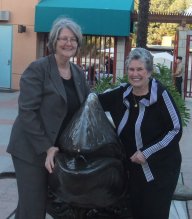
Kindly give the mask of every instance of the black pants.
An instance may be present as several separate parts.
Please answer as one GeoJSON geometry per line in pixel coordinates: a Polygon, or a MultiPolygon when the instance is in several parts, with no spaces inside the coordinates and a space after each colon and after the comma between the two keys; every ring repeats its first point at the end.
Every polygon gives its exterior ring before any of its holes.
{"type": "Polygon", "coordinates": [[[134,173],[134,175],[130,176],[130,193],[132,208],[133,218],[136,219],[167,219],[169,218],[169,214],[172,197],[176,186],[179,175],[180,169],[172,171],[167,171],[160,177],[156,178],[156,180],[149,182],[146,181],[143,173],[134,173]]]}
{"type": "Polygon", "coordinates": [[[16,175],[18,190],[18,194],[19,198],[15,219],[45,219],[46,212],[47,192],[47,174],[48,174],[47,170],[43,167],[35,166],[22,160],[15,157],[12,157],[16,175]]]}
{"type": "Polygon", "coordinates": [[[181,95],[182,93],[182,81],[183,81],[182,77],[176,77],[175,80],[175,85],[177,90],[181,95]]]}

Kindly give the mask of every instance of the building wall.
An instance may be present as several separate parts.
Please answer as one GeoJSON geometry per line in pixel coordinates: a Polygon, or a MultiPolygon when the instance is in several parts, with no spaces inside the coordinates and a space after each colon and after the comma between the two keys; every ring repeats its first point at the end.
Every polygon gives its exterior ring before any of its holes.
{"type": "MultiPolygon", "coordinates": [[[[23,72],[26,68],[31,62],[45,54],[45,41],[44,43],[45,38],[43,33],[34,33],[34,27],[35,7],[38,3],[38,0],[0,0],[0,11],[10,11],[10,17],[9,21],[0,21],[0,25],[5,25],[9,24],[13,26],[12,47],[12,58],[11,62],[12,66],[12,79],[11,88],[14,89],[19,90],[19,84],[20,78],[23,72]],[[22,25],[26,26],[26,32],[18,33],[18,25],[22,25]]],[[[125,37],[118,37],[117,42],[117,51],[116,74],[117,77],[122,77],[124,73],[124,65],[125,43],[125,37]]]]}
{"type": "Polygon", "coordinates": [[[125,60],[123,59],[125,59],[124,55],[125,57],[125,37],[118,37],[117,42],[117,56],[116,71],[116,76],[117,78],[121,77],[119,78],[123,77],[124,73],[124,66],[125,60]]]}
{"type": "Polygon", "coordinates": [[[12,25],[13,29],[13,41],[12,46],[13,44],[12,53],[12,83],[11,88],[14,89],[19,89],[19,82],[21,75],[26,67],[34,60],[36,59],[37,43],[37,35],[34,31],[34,24],[35,6],[38,2],[38,0],[0,0],[0,11],[9,11],[10,13],[10,17],[9,21],[0,21],[0,25],[8,24],[12,25]],[[18,33],[18,25],[20,24],[26,26],[26,32],[22,33],[18,33]]]}

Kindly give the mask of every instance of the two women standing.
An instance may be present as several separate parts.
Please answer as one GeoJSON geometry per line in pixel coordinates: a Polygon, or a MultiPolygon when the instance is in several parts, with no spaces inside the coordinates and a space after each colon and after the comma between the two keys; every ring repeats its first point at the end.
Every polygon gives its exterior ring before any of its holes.
{"type": "MultiPolygon", "coordinates": [[[[54,156],[60,150],[57,146],[57,142],[61,132],[66,126],[74,114],[85,100],[89,93],[89,88],[87,87],[83,72],[78,66],[70,62],[70,58],[76,55],[81,45],[82,39],[81,31],[79,26],[71,20],[62,18],[55,22],[50,33],[48,47],[51,53],[49,56],[41,58],[29,65],[22,75],[20,83],[19,112],[12,129],[9,145],[7,151],[11,153],[16,173],[18,187],[19,199],[16,215],[16,219],[44,219],[46,212],[47,188],[48,184],[47,180],[54,167],[54,156]]],[[[176,186],[180,170],[181,160],[181,156],[179,148],[179,142],[182,132],[181,120],[176,106],[170,94],[161,83],[151,77],[153,66],[153,58],[149,51],[141,48],[137,48],[131,51],[126,61],[128,72],[129,83],[120,86],[114,89],[99,95],[99,99],[104,110],[110,112],[115,125],[117,134],[124,146],[126,151],[126,167],[129,173],[129,188],[134,219],[168,219],[172,196],[176,186]]]]}

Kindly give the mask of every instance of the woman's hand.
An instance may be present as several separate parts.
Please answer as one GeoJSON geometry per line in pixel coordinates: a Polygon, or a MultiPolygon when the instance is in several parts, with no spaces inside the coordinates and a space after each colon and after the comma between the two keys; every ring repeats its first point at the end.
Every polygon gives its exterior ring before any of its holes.
{"type": "Polygon", "coordinates": [[[47,155],[45,163],[45,166],[49,173],[52,173],[52,171],[54,167],[54,158],[56,154],[59,150],[59,148],[57,147],[50,147],[47,151],[47,155]]]}
{"type": "Polygon", "coordinates": [[[139,149],[138,151],[133,154],[130,158],[133,163],[142,164],[143,164],[147,161],[146,160],[143,154],[139,149]]]}

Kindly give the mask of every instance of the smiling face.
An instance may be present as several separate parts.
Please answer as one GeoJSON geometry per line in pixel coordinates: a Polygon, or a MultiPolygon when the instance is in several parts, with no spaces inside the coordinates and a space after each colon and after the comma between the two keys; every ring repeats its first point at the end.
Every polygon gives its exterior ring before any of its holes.
{"type": "Polygon", "coordinates": [[[148,89],[149,79],[151,75],[147,70],[144,63],[140,60],[138,59],[134,59],[129,63],[128,72],[128,78],[130,83],[133,87],[133,93],[135,90],[135,94],[144,95],[148,93],[148,89]]]}
{"type": "Polygon", "coordinates": [[[63,28],[60,33],[58,39],[57,37],[56,50],[56,55],[62,57],[66,59],[70,59],[70,58],[75,56],[77,51],[78,45],[77,39],[75,35],[72,31],[67,28],[63,28]]]}

